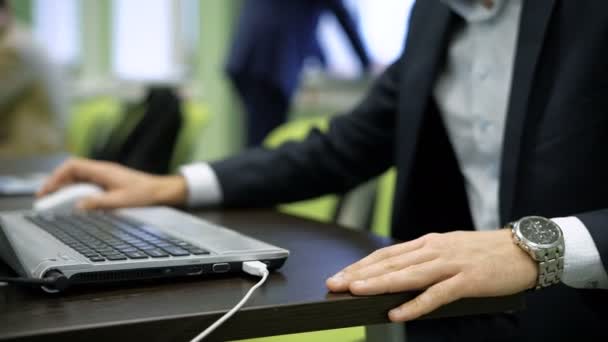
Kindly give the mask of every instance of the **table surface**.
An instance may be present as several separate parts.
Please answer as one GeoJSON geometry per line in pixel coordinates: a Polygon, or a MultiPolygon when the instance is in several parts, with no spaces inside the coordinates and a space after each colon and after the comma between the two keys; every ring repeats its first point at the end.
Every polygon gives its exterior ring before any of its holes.
{"type": "MultiPolygon", "coordinates": [[[[193,213],[203,218],[290,250],[291,254],[284,266],[271,274],[267,283],[259,289],[243,309],[210,336],[209,340],[225,340],[353,326],[386,323],[388,310],[413,297],[416,293],[405,293],[367,297],[328,293],[324,283],[327,277],[378,248],[388,245],[391,241],[329,224],[323,224],[267,210],[202,211],[193,213]]],[[[258,279],[247,276],[232,275],[156,281],[78,288],[59,295],[49,295],[36,290],[0,285],[0,340],[33,341],[54,339],[63,341],[110,340],[184,341],[190,339],[232,307],[258,279]]],[[[428,318],[504,311],[523,308],[523,299],[520,295],[494,298],[464,299],[446,306],[431,314],[428,318]]],[[[27,171],[43,171],[59,163],[51,158],[42,163],[12,161],[10,165],[0,159],[0,174],[27,171]]],[[[0,197],[0,210],[30,208],[32,199],[26,196],[0,197]]],[[[0,274],[5,275],[13,273],[0,261],[0,274]]]]}

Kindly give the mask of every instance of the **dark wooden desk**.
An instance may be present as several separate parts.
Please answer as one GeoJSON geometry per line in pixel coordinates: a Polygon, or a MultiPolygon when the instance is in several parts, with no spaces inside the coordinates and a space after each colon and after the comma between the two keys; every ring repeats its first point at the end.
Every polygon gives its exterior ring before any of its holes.
{"type": "MultiPolygon", "coordinates": [[[[246,307],[216,331],[208,340],[226,340],[387,322],[387,311],[415,295],[410,293],[367,297],[355,297],[349,294],[329,294],[323,281],[342,267],[366,255],[374,249],[387,245],[390,241],[339,227],[285,215],[269,210],[239,210],[218,212],[197,212],[201,217],[286,248],[292,253],[283,268],[271,275],[268,282],[256,293],[246,307]]],[[[47,295],[37,291],[8,286],[0,287],[0,340],[25,341],[112,341],[187,341],[233,306],[257,280],[246,276],[235,276],[142,283],[78,289],[57,296],[47,295]]],[[[497,298],[460,300],[437,311],[428,317],[450,316],[503,311],[521,308],[523,304],[520,296],[497,298]]],[[[30,206],[31,198],[0,198],[0,210],[23,208],[30,206]]],[[[0,262],[0,274],[10,274],[10,270],[0,262]]]]}

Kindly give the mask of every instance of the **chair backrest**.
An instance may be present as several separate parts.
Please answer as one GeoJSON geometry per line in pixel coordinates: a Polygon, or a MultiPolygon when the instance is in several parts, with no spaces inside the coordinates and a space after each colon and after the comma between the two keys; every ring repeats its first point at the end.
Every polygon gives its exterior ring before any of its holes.
{"type": "Polygon", "coordinates": [[[119,125],[115,126],[106,144],[95,150],[92,157],[97,159],[115,162],[141,171],[158,174],[167,174],[170,170],[170,165],[179,132],[182,126],[182,102],[177,90],[170,86],[160,85],[148,86],[143,99],[129,106],[125,106],[119,125]]]}
{"type": "Polygon", "coordinates": [[[393,202],[394,191],[396,179],[396,172],[395,168],[392,168],[379,177],[376,194],[372,224],[371,229],[373,233],[380,236],[387,237],[391,235],[391,221],[393,202]]]}
{"type": "MultiPolygon", "coordinates": [[[[95,149],[106,144],[107,140],[111,133],[122,120],[124,110],[123,105],[117,98],[103,96],[91,98],[77,102],[72,109],[68,125],[67,142],[68,151],[73,155],[84,157],[90,157],[95,149]]],[[[188,100],[183,103],[183,120],[170,163],[170,168],[173,172],[181,165],[192,161],[192,158],[200,137],[210,118],[208,110],[201,102],[194,100],[188,100]]],[[[125,136],[130,132],[137,120],[127,123],[121,130],[125,136]]]]}
{"type": "MultiPolygon", "coordinates": [[[[322,117],[315,117],[295,120],[282,125],[272,131],[264,141],[264,146],[270,148],[275,148],[288,141],[299,141],[304,139],[312,129],[318,129],[325,132],[328,128],[329,118],[324,116],[322,117]]],[[[279,206],[279,210],[287,213],[325,222],[329,222],[334,220],[337,212],[339,200],[338,196],[334,195],[327,195],[317,198],[279,206]]]]}
{"type": "Polygon", "coordinates": [[[95,146],[104,143],[116,123],[120,119],[121,111],[121,105],[119,101],[113,98],[107,97],[99,97],[77,102],[73,107],[71,113],[68,123],[67,138],[67,147],[69,152],[74,155],[85,157],[90,156],[95,146]]]}
{"type": "MultiPolygon", "coordinates": [[[[390,236],[390,227],[393,197],[396,175],[395,168],[389,170],[377,178],[353,190],[344,196],[328,195],[313,199],[280,206],[280,210],[288,213],[326,222],[334,221],[348,227],[369,229],[375,234],[386,237],[390,236]]],[[[295,120],[282,125],[270,133],[263,145],[269,148],[275,148],[288,141],[299,141],[304,139],[312,129],[318,129],[325,132],[329,125],[329,117],[323,116],[295,120]]]]}
{"type": "Polygon", "coordinates": [[[203,104],[195,100],[188,100],[183,103],[183,115],[182,126],[178,135],[170,165],[170,170],[174,171],[181,165],[193,161],[193,157],[202,134],[209,121],[210,117],[207,107],[203,104]]]}

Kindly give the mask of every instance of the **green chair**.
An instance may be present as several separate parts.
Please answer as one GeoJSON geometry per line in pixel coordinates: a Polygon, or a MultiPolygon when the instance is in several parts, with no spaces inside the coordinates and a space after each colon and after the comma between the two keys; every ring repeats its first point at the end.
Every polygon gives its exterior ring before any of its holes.
{"type": "MultiPolygon", "coordinates": [[[[137,123],[141,115],[130,115],[128,122],[122,121],[123,107],[119,100],[109,97],[100,97],[79,102],[74,105],[69,122],[67,140],[68,151],[75,156],[89,157],[94,148],[104,144],[112,132],[117,136],[117,145],[125,138],[137,123]],[[120,132],[114,132],[120,122],[120,132]]],[[[174,170],[181,165],[191,161],[199,138],[209,119],[209,113],[203,104],[194,100],[184,101],[182,108],[183,120],[177,139],[171,160],[170,169],[174,170]]]]}
{"type": "Polygon", "coordinates": [[[67,138],[66,144],[70,153],[77,156],[85,157],[90,156],[93,148],[99,144],[105,142],[115,124],[119,120],[121,113],[121,105],[119,101],[113,98],[107,97],[99,97],[78,102],[73,106],[68,123],[67,138]]]}
{"type": "MultiPolygon", "coordinates": [[[[385,237],[390,236],[390,224],[396,175],[396,170],[392,168],[377,178],[378,179],[371,226],[371,230],[374,234],[385,237]]],[[[288,141],[299,141],[304,139],[314,127],[324,132],[328,129],[329,121],[329,117],[312,117],[304,119],[299,119],[285,124],[279,127],[269,134],[264,143],[265,147],[275,148],[288,141]]],[[[279,206],[279,210],[293,215],[297,215],[325,222],[332,221],[336,216],[339,200],[338,196],[332,195],[327,195],[318,198],[279,206]]]]}
{"type": "Polygon", "coordinates": [[[179,166],[192,161],[199,139],[208,123],[210,117],[208,109],[200,102],[193,100],[184,101],[182,108],[183,118],[182,126],[178,135],[170,166],[170,170],[175,171],[179,166]]]}
{"type": "Polygon", "coordinates": [[[376,200],[375,202],[373,218],[371,230],[374,234],[384,237],[389,237],[391,233],[390,229],[391,225],[390,221],[391,217],[393,202],[393,198],[396,179],[396,172],[395,168],[392,168],[379,177],[376,193],[376,200]]]}
{"type": "MultiPolygon", "coordinates": [[[[304,139],[312,129],[318,129],[322,131],[327,131],[329,122],[328,117],[312,117],[310,118],[296,120],[285,124],[272,131],[264,141],[264,146],[270,148],[275,148],[288,141],[300,141],[304,139]]],[[[338,207],[339,198],[334,195],[328,195],[317,198],[279,206],[280,211],[294,215],[325,222],[329,222],[333,220],[338,207]]]]}

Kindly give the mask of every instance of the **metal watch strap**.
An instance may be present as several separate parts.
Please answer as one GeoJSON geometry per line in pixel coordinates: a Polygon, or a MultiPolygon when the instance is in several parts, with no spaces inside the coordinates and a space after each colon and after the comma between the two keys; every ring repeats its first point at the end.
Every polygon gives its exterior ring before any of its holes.
{"type": "Polygon", "coordinates": [[[539,266],[539,273],[536,288],[537,290],[555,284],[559,283],[562,277],[564,265],[563,249],[562,245],[548,250],[543,250],[536,252],[536,260],[539,266]]]}

